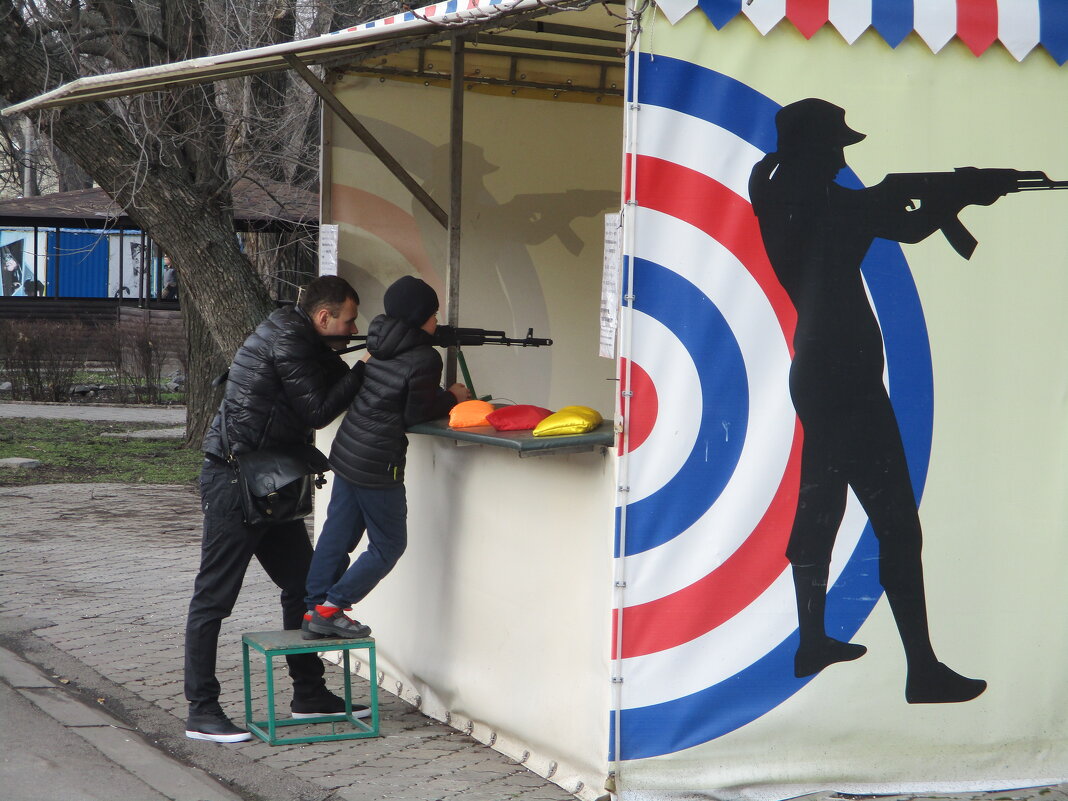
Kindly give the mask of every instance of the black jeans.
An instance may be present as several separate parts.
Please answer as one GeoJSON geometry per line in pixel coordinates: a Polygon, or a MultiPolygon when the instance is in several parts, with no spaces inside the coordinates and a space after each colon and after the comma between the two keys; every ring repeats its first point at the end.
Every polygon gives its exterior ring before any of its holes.
{"type": "MultiPolygon", "coordinates": [[[[185,693],[192,714],[217,711],[220,686],[215,674],[218,639],[222,621],[232,613],[250,560],[255,555],[267,574],[281,590],[283,629],[300,629],[304,611],[305,582],[312,555],[312,549],[304,522],[298,521],[279,525],[249,526],[244,523],[233,471],[223,463],[205,460],[200,476],[200,492],[204,517],[201,562],[188,612],[185,654],[185,693]]],[[[324,689],[324,665],[315,653],[287,656],[295,697],[311,698],[324,689]]]]}

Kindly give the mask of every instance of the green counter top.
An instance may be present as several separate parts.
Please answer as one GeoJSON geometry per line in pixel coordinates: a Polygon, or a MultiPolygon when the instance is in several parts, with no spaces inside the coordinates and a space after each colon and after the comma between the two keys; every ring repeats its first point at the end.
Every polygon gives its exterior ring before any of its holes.
{"type": "Polygon", "coordinates": [[[546,437],[534,437],[531,431],[497,431],[491,426],[485,426],[456,429],[449,428],[447,417],[410,427],[407,433],[442,437],[460,442],[508,448],[517,451],[520,456],[529,456],[594,450],[599,447],[612,447],[615,441],[613,420],[606,420],[596,429],[589,433],[546,437]]]}

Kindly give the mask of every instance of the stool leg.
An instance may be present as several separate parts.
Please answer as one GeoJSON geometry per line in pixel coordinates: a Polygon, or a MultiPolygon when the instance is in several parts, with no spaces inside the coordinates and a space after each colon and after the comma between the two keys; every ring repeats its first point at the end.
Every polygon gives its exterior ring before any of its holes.
{"type": "Polygon", "coordinates": [[[378,692],[378,682],[376,660],[376,652],[375,645],[373,642],[368,646],[369,663],[371,723],[372,730],[375,736],[379,736],[379,715],[378,692]]]}
{"type": "Polygon", "coordinates": [[[245,720],[247,726],[252,720],[252,709],[250,681],[249,647],[247,642],[242,641],[242,647],[244,696],[245,720]]]}
{"type": "Polygon", "coordinates": [[[276,722],[274,692],[273,654],[266,654],[266,677],[267,705],[268,725],[269,743],[272,745],[276,744],[276,722]]]}
{"type": "Polygon", "coordinates": [[[345,649],[343,652],[344,687],[345,714],[351,721],[352,715],[351,676],[350,649],[345,649]]]}

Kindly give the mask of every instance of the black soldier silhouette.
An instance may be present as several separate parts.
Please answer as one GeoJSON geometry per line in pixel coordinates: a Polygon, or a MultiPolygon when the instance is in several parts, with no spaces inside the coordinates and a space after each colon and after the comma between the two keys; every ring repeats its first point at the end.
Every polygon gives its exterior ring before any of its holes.
{"type": "Polygon", "coordinates": [[[770,263],[797,310],[797,324],[788,386],[803,432],[799,499],[786,553],[793,569],[801,641],[795,656],[795,676],[813,675],[833,663],[858,659],[866,647],[827,636],[824,617],[831,550],[846,507],[848,488],[852,489],[869,518],[879,544],[879,580],[887,595],[907,660],[906,700],[910,703],[966,702],[985,691],[986,681],[961,676],[939,661],[930,642],[921,557],[921,527],[899,428],[883,380],[883,337],[863,285],[860,266],[875,237],[915,244],[940,229],[960,227],[955,215],[968,204],[988,205],[1013,188],[1013,170],[958,170],[964,180],[949,178],[917,201],[923,182],[891,180],[906,176],[890,176],[879,185],[854,191],[835,183],[836,174],[846,166],[843,148],[866,138],[846,125],[844,109],[814,97],[784,106],[775,117],[779,148],[754,165],[748,189],[770,263]]]}

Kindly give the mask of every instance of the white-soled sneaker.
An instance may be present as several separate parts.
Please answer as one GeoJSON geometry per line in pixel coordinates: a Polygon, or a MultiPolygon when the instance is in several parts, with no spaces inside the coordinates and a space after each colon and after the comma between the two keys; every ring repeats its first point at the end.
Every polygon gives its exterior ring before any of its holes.
{"type": "MultiPolygon", "coordinates": [[[[291,704],[291,716],[296,719],[311,718],[320,716],[341,714],[345,713],[345,703],[343,699],[325,690],[323,693],[312,698],[306,699],[294,698],[291,704]]],[[[359,719],[370,717],[371,712],[369,707],[359,704],[352,704],[352,716],[359,719]]]]}
{"type": "Polygon", "coordinates": [[[193,714],[188,717],[185,734],[188,738],[223,743],[234,743],[248,741],[253,737],[249,732],[234,725],[222,711],[215,713],[193,714]]]}

